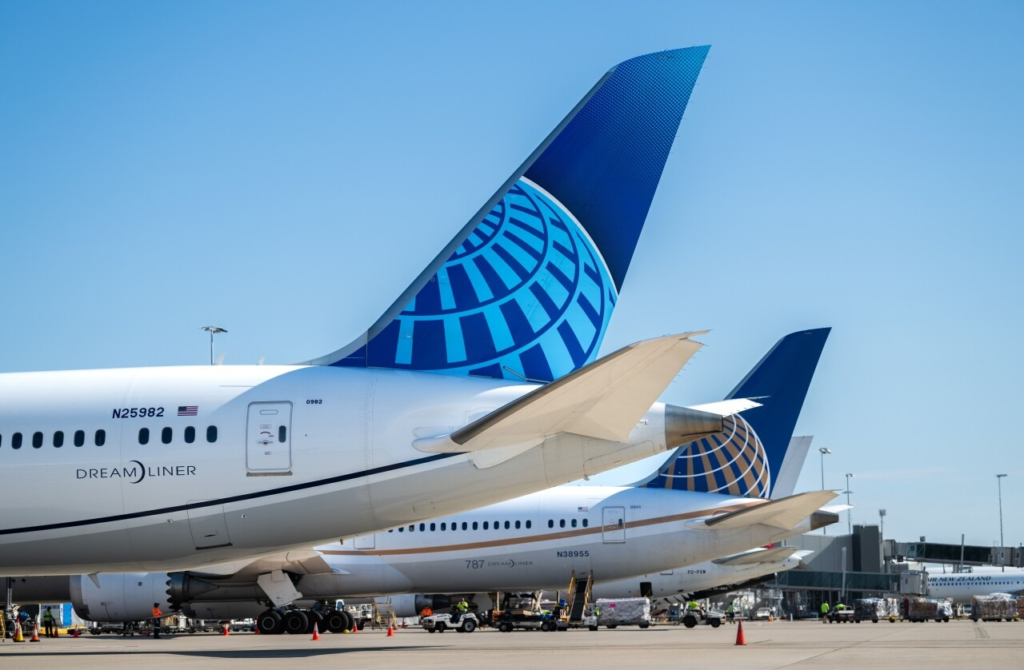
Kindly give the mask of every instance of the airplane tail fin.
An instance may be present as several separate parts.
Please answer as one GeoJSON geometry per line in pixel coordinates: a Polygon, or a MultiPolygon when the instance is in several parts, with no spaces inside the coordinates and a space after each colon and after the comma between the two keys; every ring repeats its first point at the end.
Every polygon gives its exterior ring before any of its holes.
{"type": "MultiPolygon", "coordinates": [[[[712,492],[767,498],[774,496],[776,485],[781,490],[796,484],[792,466],[782,467],[790,449],[792,435],[830,327],[793,333],[782,338],[725,399],[751,398],[761,405],[724,420],[724,432],[678,447],[657,471],[634,486],[712,492]]],[[[809,441],[797,442],[792,464],[806,457],[809,441]]]]}
{"type": "Polygon", "coordinates": [[[320,365],[392,368],[550,382],[595,360],[685,108],[710,47],[700,46],[650,54],[627,60],[607,73],[367,332],[345,347],[308,363],[320,365]]]}

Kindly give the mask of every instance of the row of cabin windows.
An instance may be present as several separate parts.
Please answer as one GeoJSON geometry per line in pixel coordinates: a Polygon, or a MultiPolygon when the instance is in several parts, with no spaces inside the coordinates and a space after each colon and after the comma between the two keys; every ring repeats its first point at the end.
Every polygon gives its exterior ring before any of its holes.
{"type": "MultiPolygon", "coordinates": [[[[86,433],[82,430],[76,430],[72,436],[72,442],[76,448],[86,445],[86,433]]],[[[51,443],[54,448],[62,448],[65,443],[65,433],[61,431],[54,431],[51,443]]],[[[10,445],[12,449],[20,449],[23,445],[24,439],[22,433],[17,432],[10,435],[10,445]]],[[[32,448],[40,449],[44,443],[44,434],[38,430],[32,434],[31,441],[32,448]]],[[[93,445],[98,446],[104,446],[106,439],[105,429],[98,429],[93,436],[93,445]]],[[[163,444],[170,444],[173,438],[173,429],[165,426],[160,433],[160,439],[163,444]]],[[[216,426],[208,426],[206,430],[206,439],[209,444],[217,442],[218,432],[216,426]]],[[[190,426],[184,429],[184,441],[189,444],[193,443],[196,438],[196,429],[190,426]]],[[[150,440],[150,429],[141,427],[138,437],[139,444],[146,445],[150,440]]],[[[0,434],[0,448],[3,444],[3,436],[0,434]]]]}
{"type": "MultiPolygon", "coordinates": [[[[428,530],[432,532],[437,530],[444,531],[448,530],[455,531],[459,529],[459,522],[441,522],[439,523],[433,522],[428,524],[422,522],[418,526],[418,531],[423,532],[428,530]]],[[[461,530],[477,530],[481,528],[486,531],[492,528],[497,531],[502,527],[501,522],[495,521],[492,526],[489,521],[480,522],[461,522],[461,530]]],[[[513,528],[522,529],[524,522],[517,520],[513,522],[509,521],[504,521],[504,528],[509,529],[513,528]]],[[[410,525],[397,528],[398,532],[413,532],[417,530],[417,525],[410,525]]],[[[532,522],[526,519],[525,524],[526,529],[532,528],[532,522]]],[[[394,533],[394,529],[388,531],[394,533]]]]}
{"type": "MultiPolygon", "coordinates": [[[[20,449],[23,445],[23,434],[18,431],[10,435],[10,445],[12,449],[20,449]]],[[[72,442],[76,447],[81,447],[85,445],[86,439],[86,433],[82,430],[78,430],[73,433],[72,442]]],[[[93,444],[96,446],[104,446],[106,439],[105,429],[98,429],[93,435],[93,444]]],[[[44,443],[44,433],[37,431],[32,434],[31,443],[32,447],[37,449],[42,447],[44,443]]],[[[52,446],[59,448],[65,445],[65,435],[63,431],[56,431],[52,437],[52,446]]],[[[3,443],[3,436],[0,434],[0,447],[3,443]]]]}
{"type": "MultiPolygon", "coordinates": [[[[438,530],[443,531],[450,530],[455,531],[459,529],[459,522],[439,522],[441,523],[432,522],[428,524],[420,523],[417,528],[421,532],[429,531],[433,532],[438,530]]],[[[461,530],[478,530],[482,526],[483,530],[493,529],[498,530],[502,528],[502,522],[495,521],[492,526],[487,520],[481,523],[475,522],[461,522],[461,530]]],[[[514,528],[519,530],[525,525],[526,530],[532,528],[531,519],[524,522],[517,520],[513,522],[504,520],[503,528],[507,530],[514,528]]],[[[416,524],[397,528],[398,532],[413,532],[417,530],[416,524]]],[[[577,519],[570,519],[570,527],[576,528],[579,524],[577,519]]],[[[560,528],[566,528],[566,519],[560,519],[558,523],[560,528]]],[[[548,519],[548,528],[555,528],[555,520],[548,519]]],[[[585,528],[589,526],[588,519],[584,518],[581,525],[585,528]]],[[[388,531],[394,532],[394,529],[388,531]]]]}
{"type": "MultiPolygon", "coordinates": [[[[170,427],[164,427],[160,432],[160,441],[164,444],[170,444],[173,439],[173,429],[170,427]]],[[[194,443],[196,438],[196,431],[194,427],[188,426],[183,430],[185,443],[190,444],[194,443]]],[[[218,432],[217,427],[212,425],[207,427],[206,432],[206,441],[211,444],[216,442],[218,437],[218,432]]],[[[138,443],[142,445],[148,444],[150,440],[150,430],[147,428],[140,428],[138,436],[138,443]]]]}

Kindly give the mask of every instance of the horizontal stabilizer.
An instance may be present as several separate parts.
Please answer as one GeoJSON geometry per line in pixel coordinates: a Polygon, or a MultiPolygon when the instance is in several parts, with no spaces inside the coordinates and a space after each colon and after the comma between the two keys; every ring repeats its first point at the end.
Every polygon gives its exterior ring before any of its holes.
{"type": "Polygon", "coordinates": [[[464,452],[540,443],[547,437],[562,433],[569,433],[619,442],[628,442],[631,431],[702,344],[689,338],[707,331],[662,337],[632,344],[552,383],[535,390],[446,436],[418,440],[413,444],[419,450],[432,453],[464,452]]]}
{"type": "Polygon", "coordinates": [[[799,549],[795,547],[783,547],[785,546],[768,549],[759,549],[715,560],[712,562],[721,565],[739,566],[748,565],[753,565],[763,563],[777,563],[785,560],[798,553],[799,549]]]}
{"type": "Polygon", "coordinates": [[[718,530],[742,528],[755,525],[766,525],[786,530],[793,530],[802,521],[817,511],[823,505],[834,499],[837,494],[831,491],[815,491],[800,494],[711,518],[703,522],[703,526],[709,529],[718,530]]]}
{"type": "Polygon", "coordinates": [[[720,416],[731,416],[750,409],[761,407],[760,403],[754,400],[745,398],[739,398],[692,406],[688,407],[691,409],[719,415],[720,416]]]}

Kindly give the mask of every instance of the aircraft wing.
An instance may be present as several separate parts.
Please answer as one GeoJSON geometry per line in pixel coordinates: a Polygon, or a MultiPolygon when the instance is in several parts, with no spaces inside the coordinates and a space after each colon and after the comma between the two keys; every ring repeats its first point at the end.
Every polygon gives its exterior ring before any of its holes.
{"type": "Polygon", "coordinates": [[[321,553],[312,549],[305,551],[290,551],[265,556],[252,560],[236,561],[189,571],[193,575],[217,581],[218,583],[231,582],[254,582],[259,575],[279,570],[285,570],[292,573],[301,574],[347,574],[346,572],[333,567],[326,561],[321,553]]]}
{"type": "Polygon", "coordinates": [[[797,547],[776,547],[769,549],[760,549],[714,560],[713,563],[732,566],[751,565],[762,563],[771,563],[780,562],[794,555],[800,551],[797,547]]]}
{"type": "Polygon", "coordinates": [[[763,504],[737,511],[724,514],[699,522],[699,527],[716,530],[741,528],[759,524],[767,525],[786,530],[793,530],[803,520],[818,510],[821,506],[835,498],[837,494],[831,491],[813,491],[767,502],[763,504]]]}
{"type": "Polygon", "coordinates": [[[414,444],[418,450],[433,453],[464,452],[515,446],[535,446],[548,437],[562,433],[570,433],[619,442],[628,442],[630,432],[702,344],[689,338],[708,332],[702,331],[657,338],[629,345],[581,369],[533,391],[448,435],[417,440],[414,444]]]}

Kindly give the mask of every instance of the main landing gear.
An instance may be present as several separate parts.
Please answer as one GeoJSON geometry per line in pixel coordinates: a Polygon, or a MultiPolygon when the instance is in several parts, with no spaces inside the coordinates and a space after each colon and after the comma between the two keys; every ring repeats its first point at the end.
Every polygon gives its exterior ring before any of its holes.
{"type": "Polygon", "coordinates": [[[320,632],[342,633],[354,629],[356,625],[355,617],[347,611],[335,609],[316,611],[308,609],[294,608],[282,612],[274,609],[267,610],[259,615],[256,624],[261,634],[311,634],[315,625],[320,632]]]}

